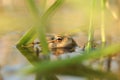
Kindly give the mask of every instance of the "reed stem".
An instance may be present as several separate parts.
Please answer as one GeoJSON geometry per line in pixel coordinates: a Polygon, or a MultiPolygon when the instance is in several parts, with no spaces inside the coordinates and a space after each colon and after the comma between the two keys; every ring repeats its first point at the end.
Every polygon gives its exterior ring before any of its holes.
{"type": "Polygon", "coordinates": [[[91,3],[90,17],[89,29],[88,34],[88,42],[86,47],[86,51],[88,52],[93,48],[91,47],[95,44],[93,44],[94,38],[94,29],[93,25],[94,21],[93,23],[94,14],[94,10],[96,2],[96,0],[92,0],[91,3]]]}
{"type": "Polygon", "coordinates": [[[105,0],[101,0],[101,35],[102,47],[104,47],[106,42],[105,33],[105,0]]]}

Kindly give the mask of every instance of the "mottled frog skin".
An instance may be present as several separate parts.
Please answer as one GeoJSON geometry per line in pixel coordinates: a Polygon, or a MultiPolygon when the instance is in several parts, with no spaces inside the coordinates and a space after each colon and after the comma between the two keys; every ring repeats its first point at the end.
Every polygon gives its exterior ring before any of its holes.
{"type": "Polygon", "coordinates": [[[64,54],[66,52],[74,52],[75,51],[75,47],[77,47],[77,44],[76,43],[71,36],[67,35],[61,35],[57,34],[59,35],[54,35],[51,40],[48,41],[48,46],[50,50],[51,50],[53,54],[57,55],[64,54]]]}
{"type": "MultiPolygon", "coordinates": [[[[48,46],[50,50],[54,55],[58,55],[63,54],[67,52],[74,52],[76,47],[77,47],[77,45],[73,38],[71,36],[67,35],[62,35],[59,34],[55,35],[51,35],[46,37],[48,44],[48,46]]],[[[37,50],[41,50],[40,45],[40,41],[38,40],[33,42],[34,49],[37,53],[37,56],[39,52],[42,52],[37,50]]]]}
{"type": "Polygon", "coordinates": [[[52,38],[53,39],[48,41],[49,47],[50,48],[72,48],[77,46],[76,42],[74,41],[72,37],[64,35],[56,35],[52,38]]]}

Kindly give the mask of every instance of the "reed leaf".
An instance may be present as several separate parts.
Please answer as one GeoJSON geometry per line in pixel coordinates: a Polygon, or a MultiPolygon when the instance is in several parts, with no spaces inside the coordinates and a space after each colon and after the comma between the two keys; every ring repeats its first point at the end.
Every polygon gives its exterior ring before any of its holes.
{"type": "Polygon", "coordinates": [[[102,47],[104,47],[106,42],[105,35],[105,0],[101,0],[101,35],[102,47]]]}
{"type": "Polygon", "coordinates": [[[88,52],[92,49],[92,45],[95,43],[93,43],[94,39],[94,29],[93,25],[94,21],[93,20],[94,16],[94,12],[93,14],[96,2],[96,0],[92,0],[91,2],[91,6],[90,17],[89,29],[88,34],[88,42],[86,48],[87,53],[88,52]]]}
{"type": "MultiPolygon", "coordinates": [[[[92,59],[99,59],[99,58],[114,54],[119,51],[120,51],[120,45],[115,45],[107,47],[106,48],[90,52],[90,54],[86,53],[84,53],[84,54],[73,58],[62,60],[55,61],[51,62],[46,61],[41,63],[37,63],[37,66],[36,67],[28,68],[25,73],[31,74],[30,73],[40,72],[42,74],[43,73],[47,73],[45,74],[49,73],[50,69],[51,71],[52,69],[54,74],[54,70],[59,71],[60,68],[63,67],[68,67],[68,69],[70,65],[71,66],[77,65],[83,62],[84,61],[92,59]]],[[[82,67],[81,70],[79,67],[78,70],[79,71],[78,74],[81,73],[82,67]]],[[[63,72],[64,73],[67,69],[64,69],[63,72]]],[[[72,71],[71,69],[71,73],[72,75],[72,71]]],[[[82,74],[85,75],[85,73],[82,74]]],[[[94,74],[96,74],[95,72],[94,74]]],[[[74,68],[73,69],[74,71],[74,68]]]]}
{"type": "MultiPolygon", "coordinates": [[[[25,34],[24,35],[17,44],[17,45],[20,44],[18,45],[23,45],[27,43],[30,39],[31,38],[32,40],[32,36],[37,33],[38,33],[40,41],[41,41],[42,49],[44,54],[48,54],[49,50],[48,49],[46,38],[45,32],[46,33],[45,29],[47,22],[46,22],[49,16],[61,5],[64,0],[56,0],[56,1],[45,13],[46,14],[42,14],[44,15],[40,17],[39,15],[39,11],[36,5],[35,6],[35,1],[33,0],[27,0],[27,2],[29,6],[30,10],[32,13],[34,17],[35,25],[37,27],[34,27],[31,29],[25,34]]],[[[45,12],[41,12],[43,13],[45,12]]]]}
{"type": "Polygon", "coordinates": [[[21,38],[16,44],[17,47],[22,47],[22,45],[25,45],[35,38],[36,33],[35,35],[35,33],[36,31],[34,27],[33,27],[29,29],[21,38]]]}

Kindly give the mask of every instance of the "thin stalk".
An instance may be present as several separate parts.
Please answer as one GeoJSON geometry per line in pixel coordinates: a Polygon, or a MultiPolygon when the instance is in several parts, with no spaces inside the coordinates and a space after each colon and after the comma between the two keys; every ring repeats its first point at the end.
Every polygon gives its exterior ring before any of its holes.
{"type": "Polygon", "coordinates": [[[47,0],[38,0],[40,1],[39,6],[40,4],[41,10],[39,11],[44,12],[45,12],[46,4],[47,4],[47,0]]]}
{"type": "Polygon", "coordinates": [[[40,16],[41,14],[38,9],[38,8],[35,3],[35,0],[26,0],[26,3],[28,7],[29,11],[33,17],[34,18],[38,18],[39,14],[40,16]]]}
{"type": "MultiPolygon", "coordinates": [[[[48,23],[52,16],[55,12],[62,4],[64,1],[65,0],[56,0],[53,4],[53,5],[48,8],[42,16],[42,18],[41,16],[42,20],[43,24],[44,24],[48,23]]],[[[43,26],[47,26],[46,27],[47,31],[46,29],[47,32],[51,31],[50,27],[47,27],[48,26],[46,25],[43,26]]]]}
{"type": "Polygon", "coordinates": [[[33,27],[29,29],[22,37],[17,43],[16,45],[17,47],[20,46],[21,48],[22,45],[26,45],[28,43],[33,39],[34,39],[36,34],[34,33],[36,32],[34,28],[35,27],[33,27]]]}
{"type": "Polygon", "coordinates": [[[64,1],[65,0],[56,0],[52,6],[48,8],[48,9],[44,14],[42,17],[43,20],[46,21],[51,17],[51,16],[57,9],[58,8],[61,6],[64,1]]]}
{"type": "Polygon", "coordinates": [[[88,36],[88,43],[86,47],[87,52],[89,52],[91,49],[93,44],[94,36],[94,30],[93,23],[93,19],[94,15],[93,17],[94,13],[93,14],[94,9],[96,0],[92,0],[91,2],[91,6],[90,17],[89,29],[88,36]]]}
{"type": "MultiPolygon", "coordinates": [[[[36,31],[35,26],[33,27],[26,32],[26,34],[24,34],[22,38],[17,42],[17,46],[19,46],[26,45],[30,40],[31,42],[31,40],[36,33],[36,31]]],[[[26,2],[30,11],[31,15],[32,13],[33,21],[37,21],[35,19],[39,17],[37,17],[39,14],[39,12],[35,4],[35,1],[33,0],[26,0],[26,2]]]]}
{"type": "Polygon", "coordinates": [[[42,48],[42,53],[46,55],[49,53],[48,45],[46,39],[46,37],[45,32],[46,34],[45,28],[45,24],[41,22],[40,23],[38,22],[39,27],[38,25],[37,27],[36,30],[37,28],[38,37],[40,40],[40,41],[42,48]]]}
{"type": "Polygon", "coordinates": [[[102,47],[104,47],[106,42],[105,33],[105,0],[101,0],[101,35],[102,47]]]}
{"type": "MultiPolygon", "coordinates": [[[[102,46],[100,47],[104,48],[106,44],[105,30],[105,0],[101,0],[101,36],[102,46]]],[[[111,64],[112,60],[111,56],[108,56],[107,67],[107,71],[110,71],[111,67],[111,64]]],[[[101,58],[101,69],[104,69],[102,68],[103,62],[103,58],[101,58]]]]}
{"type": "Polygon", "coordinates": [[[39,37],[39,38],[41,41],[42,49],[44,54],[48,54],[49,49],[48,48],[46,40],[47,39],[43,36],[45,36],[45,30],[46,24],[52,13],[59,7],[60,7],[60,6],[63,2],[65,0],[56,0],[56,2],[49,8],[48,9],[43,15],[41,18],[41,22],[38,21],[38,22],[40,26],[38,26],[37,30],[39,37]]]}
{"type": "MultiPolygon", "coordinates": [[[[101,48],[104,48],[105,46],[106,39],[105,38],[105,0],[101,0],[101,41],[102,43],[101,48]]],[[[100,59],[100,65],[99,66],[101,70],[104,70],[103,66],[104,60],[102,56],[100,59]]],[[[109,61],[108,60],[108,62],[109,62],[109,61]]]]}

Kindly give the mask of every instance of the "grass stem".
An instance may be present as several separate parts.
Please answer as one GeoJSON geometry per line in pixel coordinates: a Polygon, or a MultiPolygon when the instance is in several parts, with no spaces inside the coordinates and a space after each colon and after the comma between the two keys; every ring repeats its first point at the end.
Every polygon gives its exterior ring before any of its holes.
{"type": "Polygon", "coordinates": [[[92,48],[93,43],[94,39],[94,30],[93,23],[94,13],[95,3],[96,5],[96,0],[92,0],[91,2],[91,6],[90,17],[89,29],[88,36],[88,43],[86,47],[86,51],[89,52],[92,48]]]}

